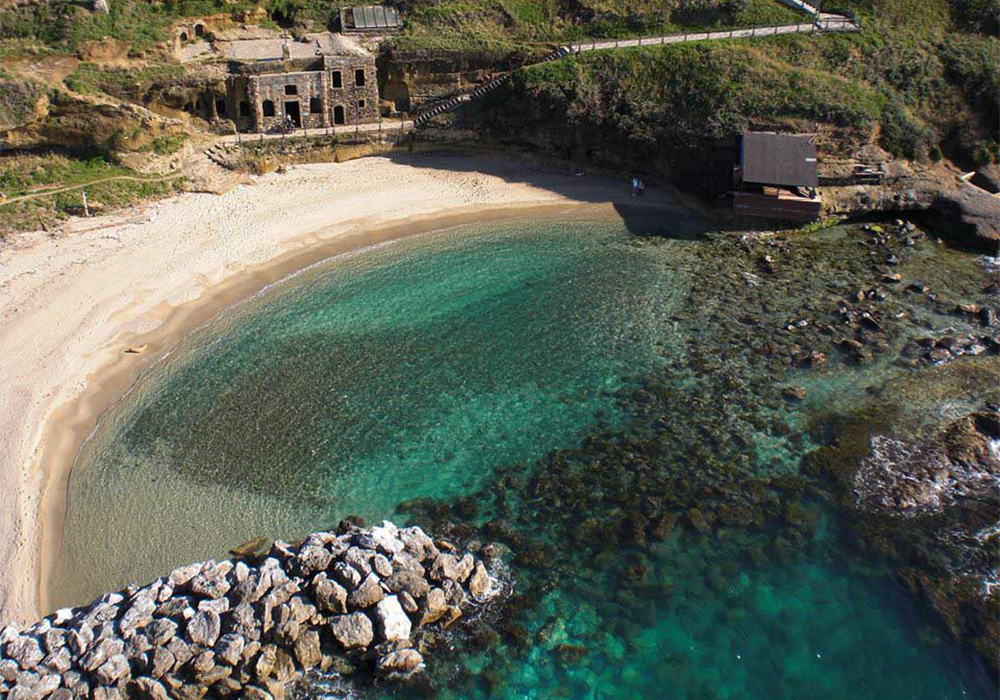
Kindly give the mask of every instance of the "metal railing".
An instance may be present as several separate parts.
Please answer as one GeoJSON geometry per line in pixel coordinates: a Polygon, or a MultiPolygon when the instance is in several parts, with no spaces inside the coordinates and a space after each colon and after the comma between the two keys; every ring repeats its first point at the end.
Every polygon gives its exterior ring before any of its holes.
{"type": "Polygon", "coordinates": [[[684,33],[633,39],[621,39],[585,42],[569,45],[570,52],[578,54],[584,52],[621,48],[655,46],[698,41],[707,41],[748,38],[759,38],[771,36],[802,33],[811,34],[819,32],[850,32],[859,30],[858,25],[846,17],[834,16],[824,16],[814,22],[743,29],[734,29],[702,32],[684,33]]]}

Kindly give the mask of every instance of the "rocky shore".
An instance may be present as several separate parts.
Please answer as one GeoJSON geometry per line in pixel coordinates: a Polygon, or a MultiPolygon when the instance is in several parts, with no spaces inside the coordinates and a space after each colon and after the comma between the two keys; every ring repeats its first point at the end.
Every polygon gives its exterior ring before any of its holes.
{"type": "Polygon", "coordinates": [[[298,546],[278,541],[265,555],[186,565],[151,583],[104,595],[86,607],[60,610],[23,631],[12,625],[0,630],[0,694],[12,700],[150,698],[238,697],[259,700],[282,698],[304,672],[313,668],[346,676],[362,673],[397,681],[412,680],[424,671],[425,633],[451,625],[469,609],[484,604],[498,590],[483,561],[443,540],[434,540],[418,527],[399,528],[388,521],[366,529],[344,520],[337,532],[312,533],[298,546]]]}

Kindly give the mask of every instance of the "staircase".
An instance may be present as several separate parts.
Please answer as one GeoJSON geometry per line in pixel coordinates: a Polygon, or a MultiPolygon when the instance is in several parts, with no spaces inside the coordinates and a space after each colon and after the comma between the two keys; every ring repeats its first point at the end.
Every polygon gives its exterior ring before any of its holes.
{"type": "Polygon", "coordinates": [[[778,0],[783,4],[793,9],[802,11],[818,19],[820,13],[819,9],[813,5],[803,0],[778,0]]]}
{"type": "MultiPolygon", "coordinates": [[[[432,106],[418,115],[414,120],[414,128],[419,128],[438,115],[456,110],[460,106],[471,100],[480,98],[495,90],[510,79],[512,73],[504,73],[479,86],[470,93],[451,97],[432,106]]],[[[567,47],[561,47],[542,58],[538,63],[545,63],[560,59],[571,53],[571,49],[567,47]]]]}
{"type": "Polygon", "coordinates": [[[227,163],[226,156],[229,152],[229,145],[218,143],[203,151],[197,151],[182,164],[182,169],[186,178],[185,189],[198,192],[207,192],[215,194],[224,194],[238,185],[251,183],[251,179],[247,175],[235,172],[230,169],[231,165],[227,163]]]}
{"type": "MultiPolygon", "coordinates": [[[[593,51],[679,43],[693,41],[704,41],[775,36],[780,34],[801,33],[858,31],[860,26],[846,16],[821,12],[816,6],[805,0],[778,0],[785,5],[810,16],[810,22],[787,25],[686,33],[644,38],[606,40],[563,46],[545,56],[539,63],[544,63],[560,59],[571,54],[593,51]]],[[[504,73],[479,86],[470,93],[452,96],[432,105],[413,119],[414,130],[426,125],[438,115],[454,111],[467,102],[484,96],[510,80],[511,73],[504,73]]]]}
{"type": "Polygon", "coordinates": [[[204,155],[210,160],[220,166],[227,168],[229,167],[228,157],[231,151],[228,144],[224,143],[216,143],[204,151],[204,155]]]}

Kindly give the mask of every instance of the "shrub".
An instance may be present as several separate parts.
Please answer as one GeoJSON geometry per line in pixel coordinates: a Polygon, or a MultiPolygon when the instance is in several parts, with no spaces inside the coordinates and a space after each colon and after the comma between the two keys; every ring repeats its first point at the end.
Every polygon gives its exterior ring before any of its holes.
{"type": "Polygon", "coordinates": [[[898,97],[893,97],[886,104],[880,121],[881,129],[881,146],[896,156],[915,159],[926,156],[935,140],[933,131],[927,126],[914,117],[898,97]]]}
{"type": "Polygon", "coordinates": [[[960,25],[966,29],[979,32],[995,38],[1000,31],[1000,0],[952,0],[955,18],[960,25]]]}

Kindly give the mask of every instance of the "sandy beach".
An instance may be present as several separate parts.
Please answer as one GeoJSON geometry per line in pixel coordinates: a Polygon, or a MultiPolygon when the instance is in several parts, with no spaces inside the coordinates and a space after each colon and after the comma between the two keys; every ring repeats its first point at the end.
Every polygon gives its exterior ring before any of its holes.
{"type": "MultiPolygon", "coordinates": [[[[588,204],[612,213],[623,206],[635,206],[624,183],[533,168],[509,161],[488,161],[467,157],[370,157],[341,164],[300,165],[283,175],[271,174],[225,195],[185,194],[115,215],[69,221],[60,232],[20,234],[0,249],[0,352],[3,380],[0,384],[0,622],[30,622],[46,610],[44,572],[58,551],[66,483],[76,452],[101,415],[147,366],[163,356],[190,329],[211,321],[222,309],[307,265],[348,250],[465,221],[525,214],[526,207],[567,208],[588,204]],[[145,345],[141,353],[125,352],[145,345]]],[[[671,192],[652,192],[640,206],[679,208],[679,199],[671,192]]]]}

